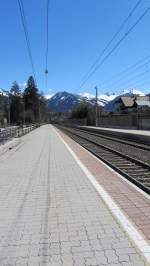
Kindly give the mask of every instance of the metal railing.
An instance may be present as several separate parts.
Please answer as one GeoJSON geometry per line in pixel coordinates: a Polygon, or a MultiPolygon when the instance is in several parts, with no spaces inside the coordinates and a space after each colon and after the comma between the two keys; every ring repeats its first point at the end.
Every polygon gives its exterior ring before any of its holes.
{"type": "Polygon", "coordinates": [[[0,129],[0,144],[2,144],[8,140],[11,140],[9,139],[20,137],[26,134],[27,134],[35,129],[41,125],[37,124],[34,124],[36,125],[33,125],[21,127],[15,126],[17,127],[9,127],[5,129],[0,129]]]}

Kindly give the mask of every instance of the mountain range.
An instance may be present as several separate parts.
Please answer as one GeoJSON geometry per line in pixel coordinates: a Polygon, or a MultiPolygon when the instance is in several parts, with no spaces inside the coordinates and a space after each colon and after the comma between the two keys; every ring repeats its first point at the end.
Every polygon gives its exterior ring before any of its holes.
{"type": "MultiPolygon", "coordinates": [[[[49,111],[56,112],[71,112],[73,109],[75,107],[79,104],[83,102],[93,105],[95,104],[95,96],[88,93],[76,94],[71,93],[64,91],[60,92],[58,92],[55,94],[48,97],[47,98],[49,111]]],[[[103,107],[104,109],[109,111],[113,111],[114,104],[113,104],[115,99],[120,96],[123,95],[132,95],[134,94],[144,96],[142,95],[146,95],[143,92],[135,90],[131,91],[133,92],[125,91],[120,94],[116,94],[114,93],[110,95],[109,93],[98,96],[98,105],[103,107]]]]}

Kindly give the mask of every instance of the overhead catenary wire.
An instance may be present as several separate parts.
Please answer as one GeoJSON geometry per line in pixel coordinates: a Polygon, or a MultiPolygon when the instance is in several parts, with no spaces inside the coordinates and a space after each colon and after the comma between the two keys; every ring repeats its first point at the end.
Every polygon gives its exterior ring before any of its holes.
{"type": "Polygon", "coordinates": [[[27,49],[28,54],[30,62],[33,75],[36,85],[37,85],[37,83],[35,71],[35,67],[33,61],[32,53],[31,51],[31,47],[30,43],[28,30],[27,28],[27,24],[24,8],[22,0],[18,0],[19,9],[21,17],[21,21],[22,23],[25,36],[26,43],[27,49]]]}
{"type": "Polygon", "coordinates": [[[91,66],[87,72],[83,77],[79,85],[79,87],[81,83],[82,85],[82,80],[86,79],[86,78],[92,70],[100,60],[108,49],[119,34],[121,32],[125,25],[129,20],[138,7],[142,1],[143,0],[138,0],[134,7],[132,9],[129,13],[128,15],[121,24],[120,26],[113,36],[110,40],[106,45],[100,54],[91,66]]]}
{"type": "MultiPolygon", "coordinates": [[[[124,85],[124,89],[128,89],[126,88],[130,86],[131,89],[131,87],[134,88],[138,86],[139,87],[146,85],[149,85],[150,83],[150,79],[150,75],[148,76],[147,76],[141,79],[137,80],[136,81],[125,86],[124,85]],[[149,81],[145,82],[143,81],[148,80],[149,80],[149,81]]],[[[123,90],[123,87],[122,88],[123,90]]]]}
{"type": "Polygon", "coordinates": [[[46,45],[45,60],[45,71],[46,87],[46,91],[47,89],[47,85],[48,81],[47,77],[48,73],[48,61],[49,45],[49,2],[51,1],[47,0],[46,3],[46,45]]]}
{"type": "MultiPolygon", "coordinates": [[[[129,86],[133,87],[134,86],[135,88],[135,84],[136,86],[138,81],[139,83],[139,81],[147,79],[147,75],[145,74],[150,73],[150,69],[147,69],[147,70],[139,74],[138,74],[134,77],[130,78],[130,79],[125,81],[125,82],[118,86],[117,86],[114,84],[113,86],[109,87],[109,90],[112,90],[117,87],[121,87],[122,89],[123,85],[125,87],[129,86]],[[144,77],[142,79],[138,79],[138,80],[136,79],[140,77],[144,77]]],[[[149,75],[148,77],[150,77],[149,75]]]]}
{"type": "MultiPolygon", "coordinates": [[[[141,83],[137,83],[136,86],[138,85],[139,86],[144,86],[148,85],[148,89],[147,87],[148,91],[148,94],[150,94],[149,92],[149,88],[150,80],[148,82],[141,83]]],[[[145,80],[149,78],[150,79],[150,76],[144,79],[145,80]]]]}
{"type": "Polygon", "coordinates": [[[148,68],[148,69],[143,72],[142,72],[138,74],[137,75],[137,72],[135,76],[130,78],[130,79],[125,80],[125,82],[118,86],[115,85],[117,84],[113,84],[113,86],[109,87],[107,89],[109,88],[109,92],[111,89],[112,91],[116,90],[116,87],[119,92],[119,90],[123,91],[121,90],[132,88],[130,87],[134,88],[138,86],[144,85],[140,82],[146,81],[144,80],[150,79],[150,74],[149,76],[150,70],[150,68],[148,68]]]}
{"type": "Polygon", "coordinates": [[[140,60],[139,60],[134,64],[130,66],[123,71],[118,74],[113,76],[113,78],[109,79],[105,82],[101,83],[104,85],[105,84],[109,84],[107,86],[105,85],[103,88],[107,90],[109,87],[109,90],[113,90],[112,91],[117,88],[117,90],[122,89],[120,90],[127,89],[130,87],[135,88],[135,86],[143,86],[143,83],[140,83],[143,81],[149,78],[150,78],[149,74],[148,77],[146,74],[150,72],[150,55],[148,55],[146,56],[140,60]],[[122,77],[118,79],[117,80],[116,82],[113,82],[114,78],[116,79],[118,77],[122,77]],[[136,72],[140,70],[141,70],[142,67],[143,71],[144,72],[136,72]],[[144,76],[143,78],[137,79],[137,78],[141,77],[144,76]],[[130,77],[129,79],[126,77],[130,77]],[[145,70],[143,68],[144,66],[145,70]],[[111,84],[110,82],[111,80],[111,84]],[[131,70],[133,71],[130,71],[131,70]]]}
{"type": "Polygon", "coordinates": [[[133,64],[129,66],[122,71],[114,75],[106,80],[105,79],[102,83],[101,81],[101,85],[105,85],[107,84],[114,83],[114,80],[117,80],[117,83],[120,79],[124,78],[124,75],[126,78],[126,75],[131,75],[135,70],[140,69],[144,67],[150,63],[150,55],[148,55],[144,57],[133,64]]]}
{"type": "Polygon", "coordinates": [[[88,76],[85,80],[81,83],[80,88],[88,81],[86,80],[90,80],[89,79],[103,64],[120,45],[127,37],[132,31],[139,23],[150,10],[150,7],[148,7],[136,21],[129,29],[130,30],[126,31],[122,38],[120,39],[110,51],[101,61],[88,76]]]}
{"type": "Polygon", "coordinates": [[[148,73],[146,72],[150,70],[147,68],[150,64],[150,60],[148,61],[140,67],[141,66],[138,66],[132,70],[132,71],[128,73],[128,72],[122,76],[114,82],[108,83],[110,84],[106,86],[106,85],[102,87],[104,88],[109,86],[109,88],[112,87],[119,85],[120,83],[122,84],[124,82],[128,81],[128,79],[129,77],[129,80],[134,79],[137,75],[137,77],[143,75],[144,73],[148,73]],[[139,70],[141,70],[141,67],[143,71],[142,72],[140,71],[139,73],[139,70]],[[144,70],[143,68],[144,66],[144,70]]]}

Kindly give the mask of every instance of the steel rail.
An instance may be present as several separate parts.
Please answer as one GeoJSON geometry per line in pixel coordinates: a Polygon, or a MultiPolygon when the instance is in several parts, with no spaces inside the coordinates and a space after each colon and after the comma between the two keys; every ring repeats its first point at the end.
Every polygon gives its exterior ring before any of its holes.
{"type": "Polygon", "coordinates": [[[144,150],[150,151],[150,145],[142,143],[143,142],[137,143],[137,141],[129,140],[121,139],[123,138],[116,136],[118,137],[111,136],[111,131],[108,132],[108,136],[106,131],[102,133],[101,131],[96,133],[97,132],[92,131],[91,129],[87,129],[79,127],[74,127],[76,126],[72,127],[72,128],[76,128],[75,129],[80,131],[84,131],[92,135],[102,138],[114,141],[120,143],[130,145],[130,146],[144,150]],[[105,134],[107,135],[104,135],[105,134]]]}
{"type": "Polygon", "coordinates": [[[84,132],[84,135],[79,134],[75,129],[63,127],[58,126],[59,129],[63,131],[82,146],[104,162],[116,171],[125,177],[144,191],[149,194],[150,194],[150,165],[132,157],[117,151],[105,145],[100,144],[93,140],[90,140],[87,135],[86,137],[86,132],[84,132]]]}

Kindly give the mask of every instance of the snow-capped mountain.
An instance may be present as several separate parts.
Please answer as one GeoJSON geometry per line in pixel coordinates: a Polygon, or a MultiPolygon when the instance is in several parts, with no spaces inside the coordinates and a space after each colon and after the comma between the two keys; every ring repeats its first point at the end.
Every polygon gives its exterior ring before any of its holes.
{"type": "MultiPolygon", "coordinates": [[[[49,99],[48,100],[48,106],[50,111],[57,112],[68,112],[72,111],[74,107],[83,102],[91,105],[95,105],[95,96],[86,92],[78,95],[79,94],[74,94],[63,91],[64,92],[59,92],[53,95],[50,95],[49,99]]],[[[105,109],[110,111],[113,110],[113,104],[115,99],[121,95],[131,95],[135,94],[143,96],[144,95],[146,95],[144,93],[140,91],[134,90],[132,92],[126,90],[119,94],[107,94],[109,93],[103,94],[98,96],[98,105],[104,107],[105,109]]]]}
{"type": "Polygon", "coordinates": [[[81,97],[89,99],[89,100],[95,97],[94,95],[86,92],[78,94],[81,96],[81,97]]]}
{"type": "Polygon", "coordinates": [[[52,96],[55,94],[49,94],[45,95],[45,97],[48,101],[51,97],[52,99],[52,96]]]}
{"type": "Polygon", "coordinates": [[[8,95],[6,91],[0,88],[0,95],[3,96],[7,96],[8,95]]]}
{"type": "Polygon", "coordinates": [[[145,96],[145,92],[144,94],[143,92],[136,89],[132,89],[134,90],[124,90],[118,95],[122,95],[131,96],[134,94],[134,95],[145,96]]]}
{"type": "Polygon", "coordinates": [[[66,92],[67,91],[62,91],[64,92],[59,92],[52,96],[48,101],[48,106],[50,111],[57,112],[68,112],[72,111],[74,107],[82,101],[80,95],[78,95],[66,92]]]}
{"type": "MultiPolygon", "coordinates": [[[[103,106],[104,107],[107,103],[111,101],[118,96],[115,94],[110,95],[108,94],[104,94],[99,96],[98,97],[98,104],[99,106],[103,106]]],[[[81,98],[85,100],[85,101],[90,103],[91,104],[95,104],[95,96],[86,92],[84,93],[82,93],[80,94],[81,98]]]]}
{"type": "MultiPolygon", "coordinates": [[[[51,96],[48,100],[48,106],[50,111],[59,112],[68,112],[72,111],[75,106],[82,102],[89,103],[87,104],[94,105],[95,103],[95,96],[86,92],[79,95],[78,94],[74,94],[63,91],[64,92],[59,92],[51,96]]],[[[100,95],[102,96],[98,96],[98,105],[103,107],[110,101],[114,99],[117,95],[100,95]]]]}

